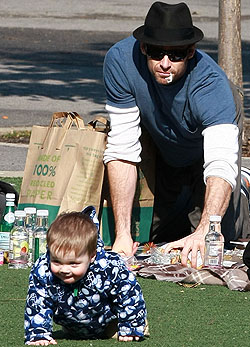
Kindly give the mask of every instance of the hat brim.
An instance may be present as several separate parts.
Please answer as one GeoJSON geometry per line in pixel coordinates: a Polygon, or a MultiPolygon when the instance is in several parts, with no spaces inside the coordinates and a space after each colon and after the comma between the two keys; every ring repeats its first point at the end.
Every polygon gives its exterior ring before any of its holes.
{"type": "Polygon", "coordinates": [[[145,35],[145,25],[143,25],[134,30],[133,35],[135,38],[144,43],[155,45],[168,46],[181,46],[193,44],[203,39],[204,35],[202,31],[197,27],[193,26],[193,37],[189,39],[179,40],[174,40],[171,38],[166,38],[158,40],[149,36],[145,35]]]}

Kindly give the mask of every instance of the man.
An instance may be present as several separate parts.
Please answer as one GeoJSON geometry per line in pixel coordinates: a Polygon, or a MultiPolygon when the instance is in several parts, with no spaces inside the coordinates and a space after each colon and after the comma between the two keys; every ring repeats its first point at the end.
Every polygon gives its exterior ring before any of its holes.
{"type": "Polygon", "coordinates": [[[107,109],[112,124],[104,157],[108,172],[110,191],[116,227],[116,238],[112,250],[128,255],[134,253],[138,245],[132,241],[130,230],[131,212],[137,177],[136,165],[140,162],[141,145],[139,139],[141,133],[140,122],[148,130],[158,150],[157,159],[154,216],[151,238],[154,242],[169,242],[167,251],[175,247],[182,248],[182,264],[186,265],[189,252],[192,251],[192,266],[196,267],[197,251],[204,255],[204,236],[208,232],[209,215],[219,215],[223,217],[222,226],[226,246],[230,247],[230,241],[247,232],[248,224],[248,216],[241,215],[240,173],[242,117],[237,93],[221,69],[209,56],[195,48],[195,43],[203,38],[203,32],[193,25],[190,11],[185,3],[171,5],[161,2],[155,2],[150,8],[145,20],[145,24],[136,29],[132,36],[115,44],[106,55],[104,65],[104,79],[107,95],[107,109]]]}

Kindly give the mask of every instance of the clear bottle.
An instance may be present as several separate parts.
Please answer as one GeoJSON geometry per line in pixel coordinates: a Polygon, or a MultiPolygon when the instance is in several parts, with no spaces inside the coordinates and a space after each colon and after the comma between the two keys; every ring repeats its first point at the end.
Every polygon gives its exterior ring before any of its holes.
{"type": "Polygon", "coordinates": [[[29,239],[29,251],[28,262],[28,266],[31,267],[33,263],[33,239],[34,231],[36,227],[36,208],[34,207],[27,207],[23,209],[26,213],[26,218],[25,223],[26,229],[28,233],[29,239]]]}
{"type": "Polygon", "coordinates": [[[15,210],[15,221],[14,226],[11,232],[10,238],[9,257],[9,261],[8,268],[17,269],[24,269],[28,268],[28,234],[25,227],[25,221],[26,213],[21,210],[15,210]]]}
{"type": "Polygon", "coordinates": [[[13,193],[7,193],[6,196],[6,206],[0,224],[0,249],[4,252],[8,252],[9,250],[10,237],[10,233],[14,225],[15,218],[14,213],[16,208],[15,207],[15,194],[13,193]]]}
{"type": "Polygon", "coordinates": [[[222,267],[223,263],[224,247],[224,237],[221,232],[221,216],[220,216],[214,215],[216,216],[210,216],[210,219],[209,230],[205,237],[205,255],[204,264],[205,266],[214,267],[222,267]]]}
{"type": "Polygon", "coordinates": [[[35,262],[39,257],[45,253],[46,253],[47,239],[46,241],[48,226],[48,210],[37,210],[36,227],[34,231],[33,240],[33,262],[35,262]]]}

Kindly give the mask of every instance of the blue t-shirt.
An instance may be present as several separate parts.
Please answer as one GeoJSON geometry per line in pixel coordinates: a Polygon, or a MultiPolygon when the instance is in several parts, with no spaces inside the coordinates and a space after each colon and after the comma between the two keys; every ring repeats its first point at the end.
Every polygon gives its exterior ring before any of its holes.
{"type": "Polygon", "coordinates": [[[215,61],[202,51],[196,50],[194,57],[188,61],[187,71],[181,79],[170,85],[161,85],[157,83],[147,68],[147,57],[140,52],[140,43],[131,36],[115,44],[107,53],[104,62],[104,79],[107,95],[107,104],[119,108],[128,108],[138,106],[143,124],[148,130],[166,162],[172,166],[179,167],[190,165],[203,156],[203,142],[202,131],[209,126],[221,124],[235,124],[236,109],[232,92],[227,78],[225,74],[215,61]]]}

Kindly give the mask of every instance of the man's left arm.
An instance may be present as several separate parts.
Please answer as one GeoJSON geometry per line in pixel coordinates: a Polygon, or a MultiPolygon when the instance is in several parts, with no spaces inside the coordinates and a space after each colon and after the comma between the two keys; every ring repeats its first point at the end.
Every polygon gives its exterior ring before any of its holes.
{"type": "Polygon", "coordinates": [[[189,253],[192,250],[192,267],[196,267],[197,261],[197,253],[199,249],[204,259],[205,243],[205,236],[208,231],[210,215],[219,215],[223,217],[228,207],[231,195],[236,186],[236,179],[238,175],[238,165],[237,165],[239,150],[239,130],[237,126],[232,124],[221,124],[207,128],[203,131],[204,141],[204,180],[206,184],[206,190],[204,200],[204,207],[199,225],[193,234],[174,242],[169,243],[166,248],[167,252],[174,248],[182,248],[182,264],[186,266],[189,253]]]}
{"type": "Polygon", "coordinates": [[[212,215],[217,215],[224,216],[228,206],[230,200],[232,189],[231,185],[226,181],[219,177],[209,177],[207,180],[205,198],[204,203],[204,207],[200,222],[195,232],[192,234],[182,239],[183,243],[183,248],[181,256],[183,265],[187,265],[188,256],[191,249],[192,253],[192,259],[191,261],[192,267],[196,267],[197,261],[197,253],[199,249],[203,257],[205,250],[205,236],[208,231],[209,225],[209,217],[212,215]]]}

